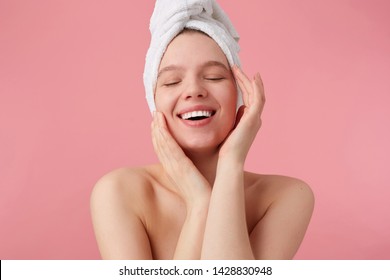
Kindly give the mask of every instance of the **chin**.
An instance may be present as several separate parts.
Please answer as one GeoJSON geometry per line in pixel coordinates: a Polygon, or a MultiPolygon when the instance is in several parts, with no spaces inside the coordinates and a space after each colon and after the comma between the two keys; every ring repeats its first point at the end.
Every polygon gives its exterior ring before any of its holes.
{"type": "Polygon", "coordinates": [[[213,138],[211,137],[207,139],[203,138],[194,138],[190,139],[186,137],[186,139],[182,139],[178,140],[179,145],[180,145],[183,150],[188,152],[195,153],[193,152],[200,153],[207,153],[214,152],[218,150],[220,145],[224,140],[224,138],[223,137],[213,138]]]}

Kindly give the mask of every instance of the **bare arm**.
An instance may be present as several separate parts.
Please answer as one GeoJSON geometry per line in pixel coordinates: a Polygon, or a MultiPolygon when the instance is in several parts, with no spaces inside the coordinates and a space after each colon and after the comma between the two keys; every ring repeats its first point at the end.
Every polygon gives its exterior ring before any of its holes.
{"type": "Polygon", "coordinates": [[[195,260],[201,258],[201,251],[203,239],[205,224],[207,217],[207,213],[208,205],[203,206],[199,204],[199,207],[193,207],[192,209],[188,209],[187,212],[186,219],[183,225],[178,242],[176,247],[175,252],[173,259],[191,259],[195,260]]]}
{"type": "Polygon", "coordinates": [[[252,143],[261,125],[261,115],[265,100],[264,96],[264,92],[260,75],[257,75],[250,81],[241,70],[234,66],[233,72],[242,91],[245,107],[240,109],[238,116],[238,123],[221,148],[219,154],[216,179],[213,188],[207,220],[202,253],[202,258],[211,259],[254,259],[255,257],[252,250],[246,222],[245,203],[244,176],[244,165],[247,154],[252,143]]]}
{"type": "Polygon", "coordinates": [[[218,174],[213,188],[207,220],[202,251],[202,259],[254,259],[247,229],[245,207],[244,181],[242,167],[227,162],[223,164],[218,164],[218,174]]]}
{"type": "Polygon", "coordinates": [[[189,158],[185,154],[170,134],[166,125],[164,117],[161,113],[155,112],[152,124],[152,136],[154,148],[162,164],[167,175],[175,187],[177,192],[184,200],[186,207],[186,218],[181,231],[176,247],[173,259],[200,259],[205,225],[208,211],[210,194],[211,189],[207,181],[197,169],[189,158]]]}
{"type": "MultiPolygon", "coordinates": [[[[91,214],[96,238],[102,259],[152,259],[152,255],[148,237],[143,224],[135,210],[134,205],[129,204],[129,201],[123,198],[133,195],[126,190],[124,182],[120,181],[118,174],[114,173],[110,173],[102,178],[95,186],[91,195],[91,214]]],[[[133,176],[134,183],[140,185],[144,184],[137,176],[133,176]]]]}
{"type": "Polygon", "coordinates": [[[251,233],[250,238],[254,254],[256,259],[292,259],[297,251],[303,239],[313,211],[314,205],[314,196],[309,186],[305,183],[296,179],[280,176],[279,178],[275,178],[273,183],[275,187],[282,186],[280,191],[262,219],[257,224],[251,233]]]}

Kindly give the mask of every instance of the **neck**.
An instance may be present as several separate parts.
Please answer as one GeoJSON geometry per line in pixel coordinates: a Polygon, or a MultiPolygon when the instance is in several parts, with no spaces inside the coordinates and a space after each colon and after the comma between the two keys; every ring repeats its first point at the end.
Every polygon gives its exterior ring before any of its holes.
{"type": "Polygon", "coordinates": [[[215,179],[218,160],[218,155],[219,151],[218,149],[216,150],[207,152],[201,151],[203,152],[197,151],[185,151],[185,153],[191,160],[199,171],[205,178],[209,183],[211,187],[212,186],[213,186],[215,179]]]}

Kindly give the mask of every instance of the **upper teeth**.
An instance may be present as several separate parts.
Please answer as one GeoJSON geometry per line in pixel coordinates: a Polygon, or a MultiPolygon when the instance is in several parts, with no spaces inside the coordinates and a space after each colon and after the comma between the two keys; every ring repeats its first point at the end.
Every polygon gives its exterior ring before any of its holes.
{"type": "Polygon", "coordinates": [[[180,115],[181,118],[185,120],[195,117],[209,117],[213,114],[212,113],[211,111],[195,111],[191,112],[188,112],[180,115]]]}

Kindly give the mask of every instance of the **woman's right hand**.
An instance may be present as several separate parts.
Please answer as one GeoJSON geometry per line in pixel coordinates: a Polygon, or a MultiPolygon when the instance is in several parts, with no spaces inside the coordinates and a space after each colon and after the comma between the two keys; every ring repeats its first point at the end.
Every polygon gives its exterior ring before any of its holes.
{"type": "Polygon", "coordinates": [[[188,158],[172,136],[168,129],[164,115],[160,112],[154,112],[152,124],[152,140],[155,151],[166,173],[174,185],[176,189],[185,201],[188,208],[194,206],[198,203],[208,202],[211,192],[211,188],[208,182],[205,178],[199,171],[190,159],[188,158]]]}

